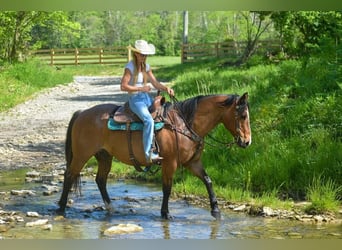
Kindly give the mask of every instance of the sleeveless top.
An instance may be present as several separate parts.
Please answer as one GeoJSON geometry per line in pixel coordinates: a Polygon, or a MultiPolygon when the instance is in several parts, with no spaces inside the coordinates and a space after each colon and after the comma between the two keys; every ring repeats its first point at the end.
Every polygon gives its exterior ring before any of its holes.
{"type": "MultiPolygon", "coordinates": [[[[126,64],[125,69],[128,68],[131,73],[133,77],[131,77],[129,84],[129,85],[133,86],[142,87],[144,85],[143,74],[142,72],[139,72],[137,76],[138,77],[134,77],[134,67],[135,69],[134,63],[135,62],[131,61],[126,64]],[[136,79],[136,81],[134,84],[134,80],[136,79]]],[[[147,73],[150,69],[150,65],[146,63],[146,71],[147,73]]]]}

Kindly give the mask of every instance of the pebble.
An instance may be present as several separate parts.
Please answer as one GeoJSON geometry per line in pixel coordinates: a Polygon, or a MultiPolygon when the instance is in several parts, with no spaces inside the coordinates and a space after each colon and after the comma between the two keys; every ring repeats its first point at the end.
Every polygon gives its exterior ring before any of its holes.
{"type": "Polygon", "coordinates": [[[300,233],[294,232],[289,232],[288,235],[291,239],[298,239],[303,237],[300,233]]]}
{"type": "Polygon", "coordinates": [[[45,224],[47,225],[43,225],[42,228],[43,230],[47,230],[51,231],[53,228],[52,224],[45,224]]]}
{"type": "Polygon", "coordinates": [[[36,212],[27,212],[26,216],[27,214],[27,217],[39,217],[40,215],[36,212]]]}

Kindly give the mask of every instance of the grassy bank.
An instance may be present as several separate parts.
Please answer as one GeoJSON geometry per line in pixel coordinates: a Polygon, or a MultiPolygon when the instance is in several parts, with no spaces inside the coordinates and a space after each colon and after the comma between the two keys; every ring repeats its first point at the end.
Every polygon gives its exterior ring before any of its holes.
{"type": "MultiPolygon", "coordinates": [[[[288,206],[288,201],[297,200],[308,200],[312,202],[312,206],[305,208],[312,213],[338,210],[342,196],[342,100],[341,95],[342,71],[341,66],[318,58],[313,58],[303,65],[301,61],[285,61],[277,65],[260,64],[243,68],[234,68],[222,67],[220,61],[215,61],[181,65],[179,59],[151,57],[149,61],[153,67],[156,77],[163,81],[173,81],[178,100],[201,94],[232,93],[241,94],[247,90],[250,95],[251,120],[253,143],[248,149],[241,149],[237,147],[225,148],[206,146],[203,158],[204,165],[213,182],[217,195],[230,201],[253,202],[258,204],[274,206],[288,206]]],[[[9,65],[2,67],[0,75],[0,111],[3,111],[25,100],[41,89],[71,82],[74,75],[122,75],[122,66],[67,66],[57,71],[55,67],[43,66],[37,61],[30,61],[24,64],[9,65]]],[[[207,197],[204,185],[186,171],[180,169],[175,176],[175,192],[182,193],[184,189],[187,194],[191,193],[207,197]]],[[[160,172],[153,176],[136,172],[133,167],[127,167],[114,161],[112,175],[116,177],[129,176],[146,179],[150,181],[160,181],[160,172]]],[[[229,141],[233,139],[223,127],[219,125],[211,135],[221,140],[229,141]]],[[[96,165],[92,159],[88,165],[96,165]]]]}
{"type": "MultiPolygon", "coordinates": [[[[245,150],[235,147],[229,149],[216,147],[206,147],[203,159],[207,171],[212,178],[217,194],[229,200],[242,201],[248,201],[261,200],[265,203],[273,203],[277,200],[308,200],[312,202],[312,209],[320,212],[337,210],[342,196],[342,102],[341,93],[342,71],[341,66],[325,61],[320,58],[312,58],[305,66],[299,61],[285,61],[277,65],[258,65],[245,68],[220,68],[220,62],[209,62],[186,67],[172,68],[171,71],[179,72],[174,79],[176,93],[183,94],[184,98],[200,94],[231,93],[241,94],[247,90],[250,95],[251,121],[253,136],[252,146],[245,150]]],[[[206,194],[204,185],[186,173],[184,179],[186,189],[191,193],[206,194]]],[[[222,140],[233,140],[224,127],[220,126],[213,131],[213,136],[222,140]]],[[[178,191],[183,190],[183,184],[180,182],[175,185],[178,191]]],[[[170,75],[169,71],[165,69],[164,73],[170,75]]]]}

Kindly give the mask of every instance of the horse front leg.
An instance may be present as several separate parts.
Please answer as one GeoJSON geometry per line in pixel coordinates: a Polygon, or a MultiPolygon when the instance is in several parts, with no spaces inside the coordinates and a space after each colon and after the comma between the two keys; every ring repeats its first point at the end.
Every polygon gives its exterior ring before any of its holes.
{"type": "Polygon", "coordinates": [[[204,170],[202,162],[198,161],[200,162],[192,163],[189,167],[190,171],[201,180],[205,184],[209,197],[210,204],[211,210],[211,214],[216,220],[220,220],[221,218],[221,213],[218,207],[218,204],[216,196],[214,191],[213,188],[212,182],[210,178],[204,170]]]}
{"type": "Polygon", "coordinates": [[[172,164],[168,163],[167,164],[165,160],[163,163],[162,170],[162,186],[163,196],[161,210],[161,217],[164,219],[168,220],[172,220],[173,218],[174,217],[170,215],[168,203],[169,205],[169,198],[171,193],[173,180],[173,176],[177,168],[177,164],[176,162],[172,164]]]}
{"type": "Polygon", "coordinates": [[[163,182],[163,187],[162,189],[163,193],[163,197],[161,209],[161,217],[164,219],[168,220],[172,220],[174,218],[170,215],[168,205],[170,194],[171,194],[172,184],[168,185],[170,184],[165,185],[163,182]]]}

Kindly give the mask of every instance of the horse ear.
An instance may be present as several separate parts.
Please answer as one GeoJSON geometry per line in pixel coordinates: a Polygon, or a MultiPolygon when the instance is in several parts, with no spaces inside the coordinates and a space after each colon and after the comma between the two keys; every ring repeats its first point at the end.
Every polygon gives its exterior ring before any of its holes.
{"type": "Polygon", "coordinates": [[[245,92],[238,100],[237,104],[239,105],[246,104],[248,99],[248,92],[245,92]]]}

